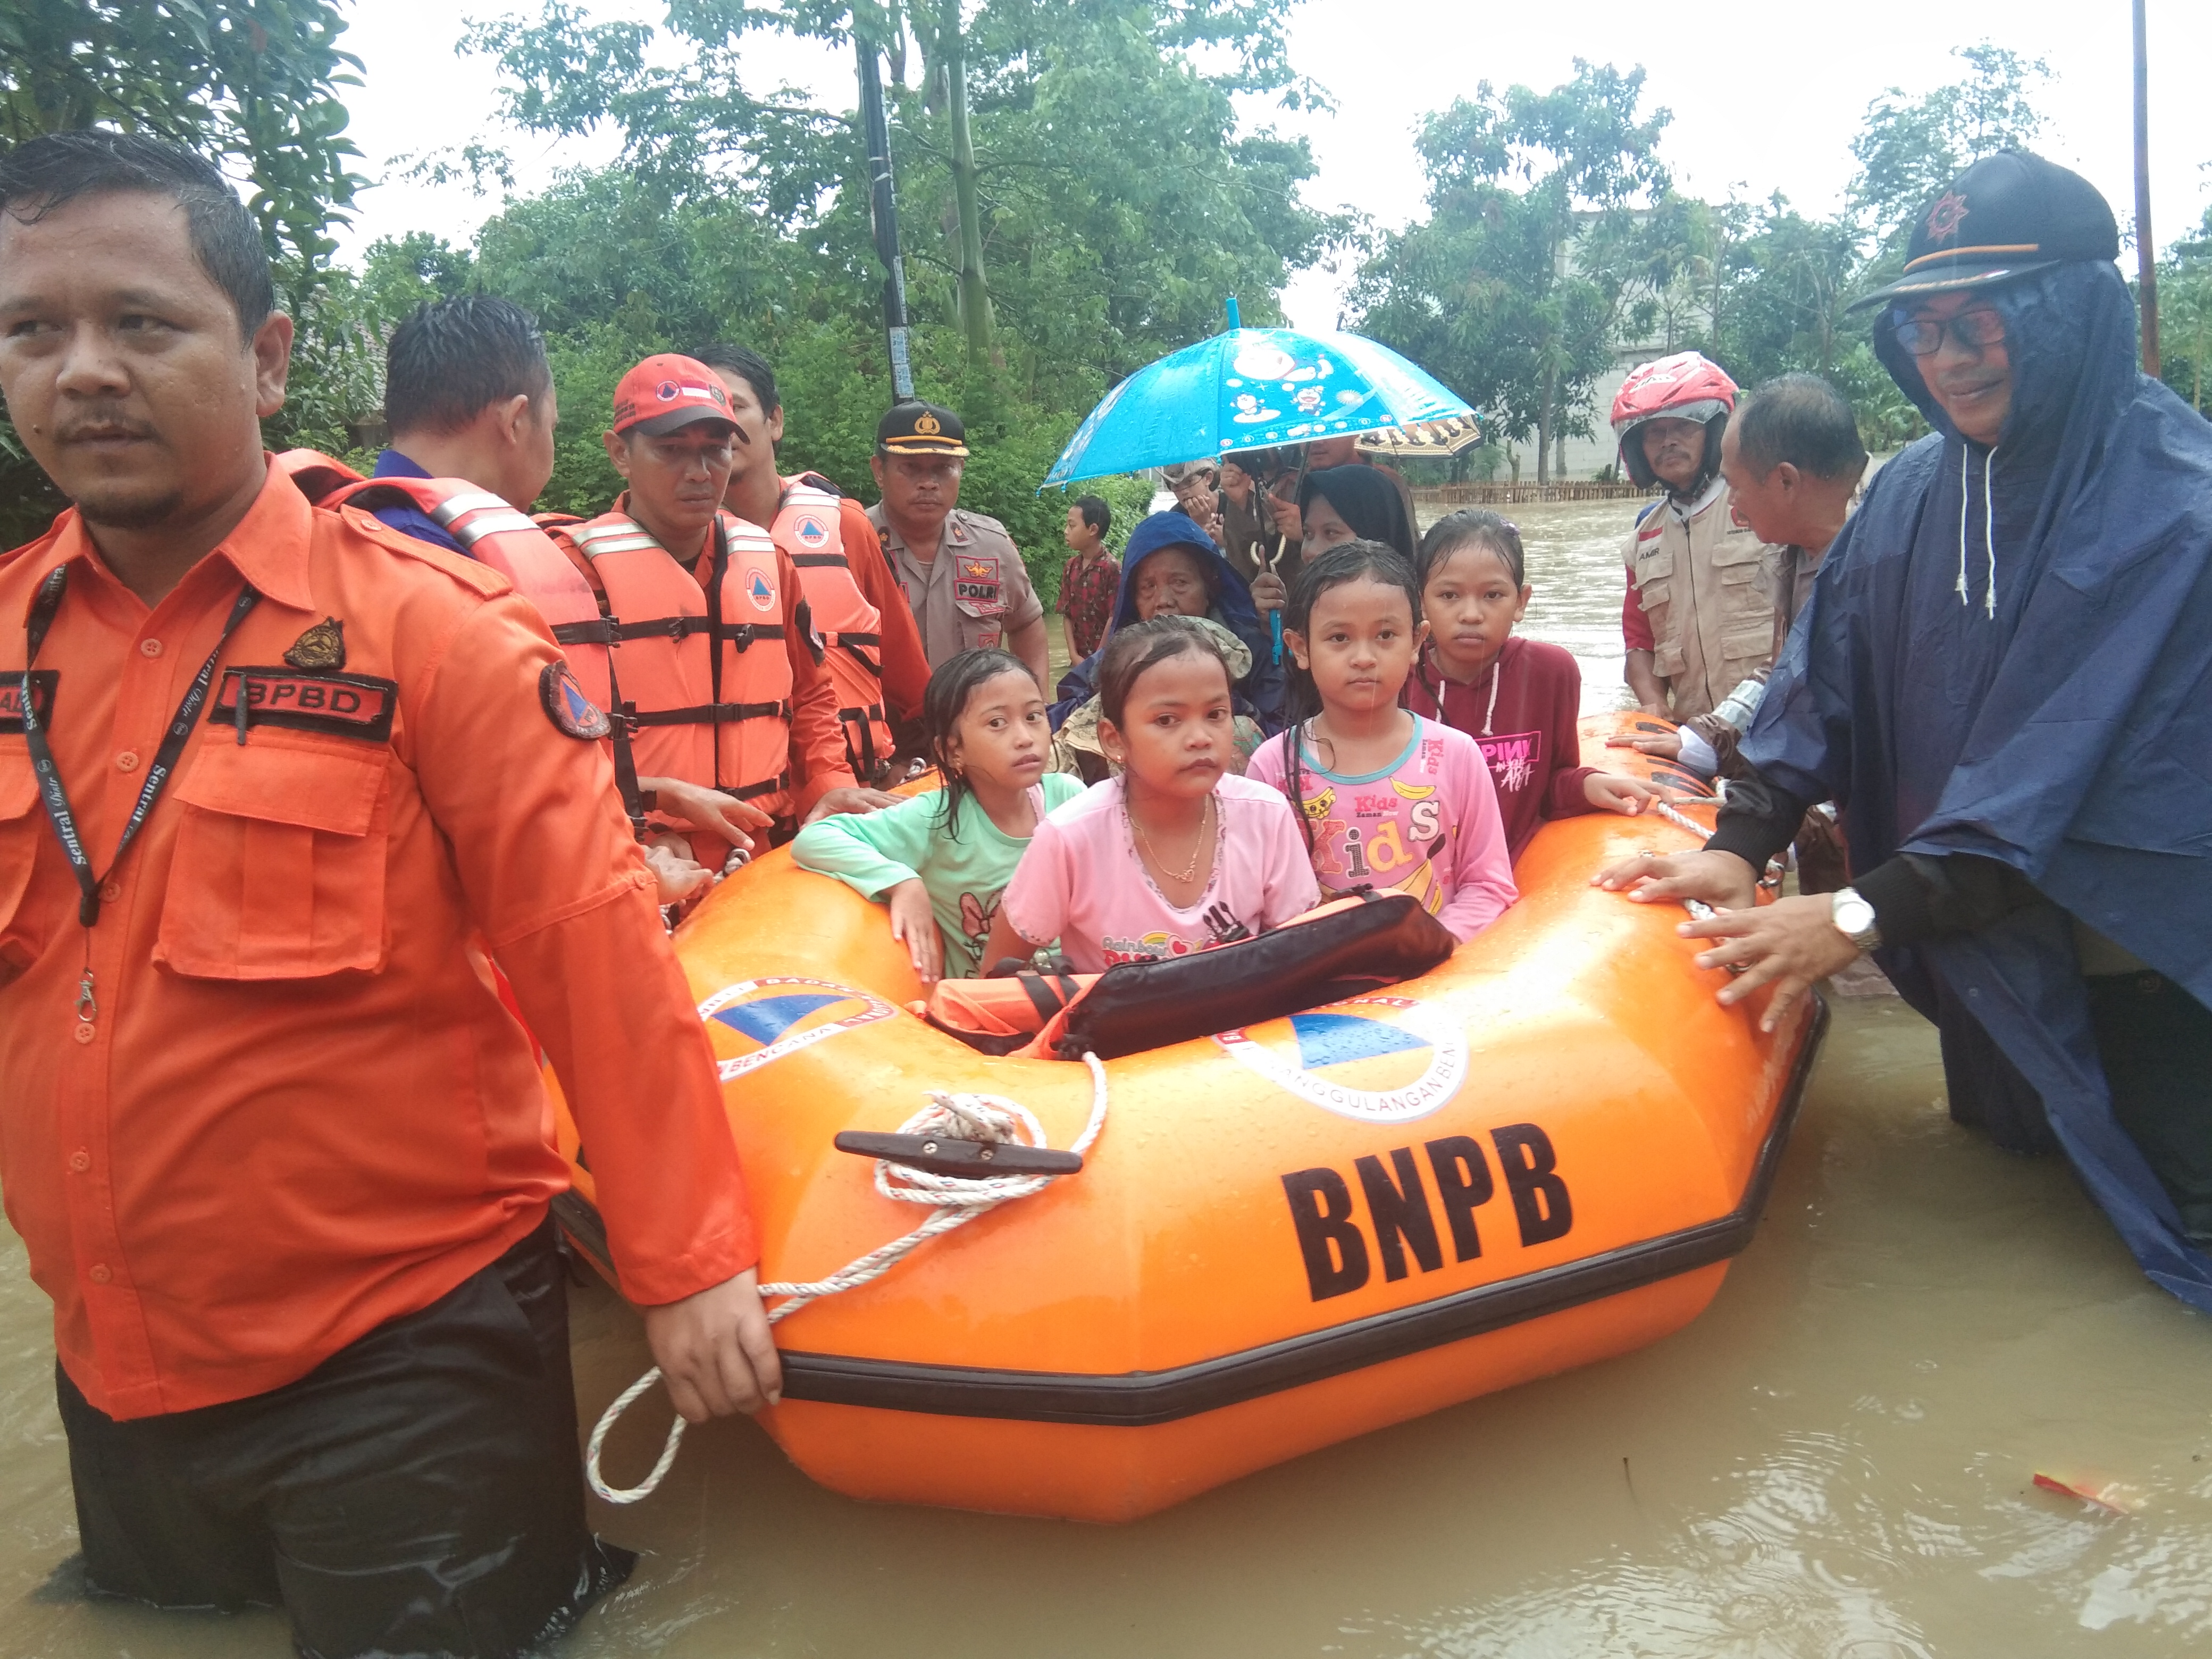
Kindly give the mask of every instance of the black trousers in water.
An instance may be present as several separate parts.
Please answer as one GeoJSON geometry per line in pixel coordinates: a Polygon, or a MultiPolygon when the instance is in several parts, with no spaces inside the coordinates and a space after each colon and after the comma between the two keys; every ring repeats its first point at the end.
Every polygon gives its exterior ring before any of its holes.
{"type": "MultiPolygon", "coordinates": [[[[2085,981],[2094,1034],[2118,1122],[2135,1142],[2180,1212],[2185,1232],[2196,1243],[2212,1245],[2212,1012],[2175,982],[2154,972],[2089,976],[2085,981]]],[[[2045,1153],[2057,1148],[2039,1093],[1965,1007],[1937,981],[1938,1017],[1951,1114],[1960,1122],[1983,1130],[2009,1151],[2045,1153]]]]}
{"type": "Polygon", "coordinates": [[[58,1395],[67,1437],[88,1583],[92,1590],[174,1608],[283,1606],[308,1659],[350,1659],[358,1655],[431,1655],[506,1659],[564,1631],[596,1598],[627,1577],[635,1558],[601,1544],[586,1530],[569,1358],[564,1264],[550,1221],[438,1302],[369,1332],[297,1382],[264,1395],[187,1412],[118,1423],[93,1407],[58,1367],[58,1395]]]}
{"type": "Polygon", "coordinates": [[[2185,1234],[2198,1244],[2212,1244],[2212,1012],[2177,984],[2158,974],[2148,972],[2088,978],[2091,1018],[2118,1121],[2137,1145],[2179,1209],[2185,1234]]]}

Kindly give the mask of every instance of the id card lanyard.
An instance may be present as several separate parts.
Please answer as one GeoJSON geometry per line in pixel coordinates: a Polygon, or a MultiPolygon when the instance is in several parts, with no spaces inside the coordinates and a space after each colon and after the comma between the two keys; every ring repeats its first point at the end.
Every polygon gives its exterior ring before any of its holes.
{"type": "MultiPolygon", "coordinates": [[[[27,620],[27,660],[20,679],[24,732],[40,792],[80,890],[79,920],[86,933],[86,962],[78,992],[76,1012],[81,1023],[89,1025],[98,1014],[90,958],[90,930],[99,922],[102,877],[94,872],[32,695],[31,670],[60,605],[67,582],[68,565],[57,566],[41,585],[27,620]]],[[[250,583],[243,586],[216,644],[186,690],[158,748],[108,866],[110,875],[118,867],[161,795],[209,694],[219,658],[228,638],[262,597],[250,583]]],[[[241,684],[240,703],[242,715],[246,699],[241,684]]]]}

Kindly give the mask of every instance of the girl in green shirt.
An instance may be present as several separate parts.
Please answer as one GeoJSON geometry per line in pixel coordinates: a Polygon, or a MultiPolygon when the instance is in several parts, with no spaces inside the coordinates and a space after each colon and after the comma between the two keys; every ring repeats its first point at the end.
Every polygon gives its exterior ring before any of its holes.
{"type": "Polygon", "coordinates": [[[921,712],[926,749],[945,782],[940,792],[914,797],[878,812],[828,816],[801,830],[792,847],[800,867],[839,878],[870,900],[887,900],[893,937],[905,945],[922,981],[978,976],[987,965],[981,958],[1001,896],[1038,823],[1051,811],[1084,792],[1079,778],[1046,771],[1051,740],[1042,690],[1022,661],[1002,649],[963,651],[936,670],[927,685],[921,712]]]}

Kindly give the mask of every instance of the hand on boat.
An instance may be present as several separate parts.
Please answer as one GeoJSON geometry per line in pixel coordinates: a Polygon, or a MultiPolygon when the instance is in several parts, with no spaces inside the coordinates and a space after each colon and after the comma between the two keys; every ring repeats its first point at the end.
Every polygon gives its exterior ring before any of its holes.
{"type": "Polygon", "coordinates": [[[781,1364],[759,1293],[757,1270],[749,1269],[736,1277],[678,1302],[642,1309],[647,1341],[678,1413],[691,1424],[737,1412],[750,1413],[780,1401],[782,1382],[781,1364]]]}
{"type": "Polygon", "coordinates": [[[654,791],[658,811],[682,821],[696,830],[717,835],[748,854],[757,850],[750,831],[768,828],[774,823],[771,816],[750,804],[722,792],[675,779],[657,777],[640,779],[641,787],[654,791]]]}
{"type": "Polygon", "coordinates": [[[810,824],[824,817],[843,813],[866,813],[884,810],[899,804],[900,798],[880,790],[863,787],[842,787],[827,791],[806,816],[805,823],[810,824]]]}
{"type": "Polygon", "coordinates": [[[1679,731],[1656,734],[1617,734],[1606,738],[1606,746],[1630,748],[1643,755],[1672,760],[1679,758],[1682,745],[1679,731]]]}
{"type": "Polygon", "coordinates": [[[942,979],[944,956],[942,940],[925,885],[918,877],[896,884],[887,896],[892,936],[907,945],[915,969],[925,984],[933,984],[942,979]]]}
{"type": "Polygon", "coordinates": [[[702,866],[690,857],[689,848],[672,837],[648,839],[643,848],[645,859],[654,877],[658,890],[658,902],[664,905],[683,902],[701,892],[714,880],[714,872],[702,866]]]}
{"type": "Polygon", "coordinates": [[[1672,902],[1695,899],[1727,909],[1747,908],[1754,902],[1758,874],[1743,858],[1729,852],[1701,850],[1663,856],[1646,854],[1608,866],[1592,878],[1592,884],[1611,890],[1626,890],[1628,898],[1640,902],[1672,902]]]}
{"type": "Polygon", "coordinates": [[[1662,792],[1653,785],[1637,779],[1601,772],[1593,772],[1584,779],[1583,791],[1586,801],[1595,810],[1607,811],[1631,816],[1640,814],[1650,801],[1662,799],[1662,792]]]}
{"type": "Polygon", "coordinates": [[[1738,968],[1741,971],[1717,994],[1723,1005],[1735,1004],[1765,986],[1773,986],[1774,994],[1760,1020],[1761,1030],[1771,1032],[1814,981],[1845,969],[1861,953],[1835,925],[1831,898],[1822,895],[1788,897],[1766,907],[1734,910],[1682,924],[1676,929],[1682,936],[1723,940],[1695,958],[1699,968],[1738,968]]]}

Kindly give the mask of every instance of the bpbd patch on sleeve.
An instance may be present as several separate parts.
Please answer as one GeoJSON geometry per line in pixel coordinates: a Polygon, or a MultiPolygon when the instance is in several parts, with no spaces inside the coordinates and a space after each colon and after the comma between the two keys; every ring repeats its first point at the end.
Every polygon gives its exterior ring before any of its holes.
{"type": "Polygon", "coordinates": [[[388,741],[397,707],[398,686],[392,680],[336,672],[318,672],[279,666],[243,666],[227,668],[208,716],[210,724],[235,726],[242,731],[258,725],[316,732],[371,742],[388,741]]]}
{"type": "MultiPolygon", "coordinates": [[[[0,678],[0,734],[21,734],[26,731],[22,673],[19,671],[0,678]]],[[[33,670],[29,676],[33,710],[42,727],[51,726],[52,712],[58,679],[58,670],[33,670]]]]}
{"type": "Polygon", "coordinates": [[[555,727],[564,735],[582,741],[592,741],[610,736],[612,727],[609,717],[591,701],[565,661],[546,664],[539,675],[539,692],[543,707],[555,727]]]}

